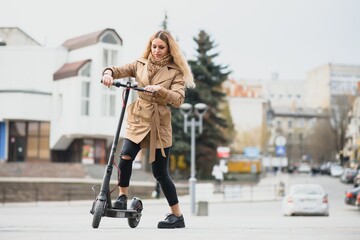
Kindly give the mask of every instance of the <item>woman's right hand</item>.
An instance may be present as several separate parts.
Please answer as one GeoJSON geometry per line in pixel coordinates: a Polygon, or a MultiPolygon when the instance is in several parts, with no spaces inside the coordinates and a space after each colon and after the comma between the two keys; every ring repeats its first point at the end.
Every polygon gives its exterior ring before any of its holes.
{"type": "Polygon", "coordinates": [[[112,78],[111,74],[105,72],[102,77],[102,82],[105,86],[109,87],[112,86],[113,82],[113,76],[112,78]]]}

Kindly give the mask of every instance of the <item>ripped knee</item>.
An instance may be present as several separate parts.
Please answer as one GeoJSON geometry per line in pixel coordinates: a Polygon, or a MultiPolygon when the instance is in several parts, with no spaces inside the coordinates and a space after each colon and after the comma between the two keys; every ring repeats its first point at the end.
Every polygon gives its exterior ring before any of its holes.
{"type": "Polygon", "coordinates": [[[122,155],[121,158],[123,160],[132,160],[131,156],[127,155],[122,155]]]}

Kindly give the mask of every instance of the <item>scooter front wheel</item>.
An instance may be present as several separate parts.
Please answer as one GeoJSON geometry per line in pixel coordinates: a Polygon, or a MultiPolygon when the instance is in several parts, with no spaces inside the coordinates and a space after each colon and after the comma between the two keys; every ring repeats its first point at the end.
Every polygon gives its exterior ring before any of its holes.
{"type": "Polygon", "coordinates": [[[93,215],[92,226],[94,228],[98,228],[102,217],[104,214],[105,207],[105,203],[104,201],[96,200],[94,207],[94,211],[93,215]]]}

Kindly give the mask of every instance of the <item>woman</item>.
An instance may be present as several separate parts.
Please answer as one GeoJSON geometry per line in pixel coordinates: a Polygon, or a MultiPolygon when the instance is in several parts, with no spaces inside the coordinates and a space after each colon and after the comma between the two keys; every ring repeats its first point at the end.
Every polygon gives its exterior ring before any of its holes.
{"type": "Polygon", "coordinates": [[[119,195],[114,204],[114,208],[127,209],[127,198],[129,183],[132,171],[132,163],[139,151],[143,148],[150,148],[150,155],[149,159],[154,177],[158,181],[170,207],[171,213],[166,216],[165,220],[158,222],[158,228],[181,228],[185,227],[184,217],[181,212],[179,205],[176,188],[169,174],[169,158],[172,141],[171,113],[168,105],[178,108],[184,102],[186,86],[190,88],[195,87],[190,68],[177,43],[168,31],[161,30],[152,35],[144,52],[142,57],[138,59],[134,62],[120,67],[109,67],[104,70],[102,80],[104,85],[110,87],[115,79],[127,77],[134,77],[138,83],[138,87],[142,87],[149,92],[138,92],[138,98],[134,103],[130,104],[127,110],[128,116],[126,134],[120,155],[120,160],[119,167],[121,172],[119,184],[119,195]]]}

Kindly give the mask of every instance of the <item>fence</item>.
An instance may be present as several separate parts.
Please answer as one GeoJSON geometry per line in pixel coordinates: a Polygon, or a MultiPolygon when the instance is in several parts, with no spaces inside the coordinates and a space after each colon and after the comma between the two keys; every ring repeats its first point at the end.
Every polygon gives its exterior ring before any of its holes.
{"type": "MultiPolygon", "coordinates": [[[[0,200],[2,204],[13,202],[26,202],[53,201],[64,201],[87,200],[93,200],[99,192],[101,182],[85,182],[38,181],[31,180],[25,181],[0,181],[0,200]],[[93,185],[96,191],[92,191],[93,185]]],[[[221,186],[211,183],[196,183],[196,201],[203,201],[215,200],[222,201],[247,201],[270,200],[276,200],[283,196],[284,186],[281,182],[277,184],[248,184],[226,183],[221,186]]],[[[143,182],[141,184],[133,183],[129,190],[129,195],[137,196],[143,199],[150,198],[154,188],[154,184],[143,182]]],[[[177,184],[177,190],[179,195],[184,195],[188,194],[188,184],[177,184]]],[[[117,188],[115,183],[111,183],[110,189],[112,190],[117,188]]],[[[117,195],[117,189],[113,194],[117,195]]]]}
{"type": "Polygon", "coordinates": [[[226,185],[224,188],[223,195],[223,199],[226,200],[235,200],[248,201],[271,200],[277,200],[283,196],[283,186],[280,184],[268,184],[266,185],[226,185]]]}
{"type": "Polygon", "coordinates": [[[221,186],[215,184],[209,183],[201,183],[196,185],[196,199],[200,201],[207,201],[210,199],[215,199],[218,201],[246,201],[273,200],[277,200],[283,197],[284,193],[284,184],[281,182],[277,184],[238,184],[234,183],[230,184],[224,184],[221,186]]]}
{"type": "MultiPolygon", "coordinates": [[[[4,180],[0,181],[0,200],[2,204],[13,202],[29,202],[50,201],[63,201],[86,200],[93,200],[99,192],[101,184],[101,180],[97,181],[57,181],[53,179],[49,180],[43,179],[29,179],[21,181],[21,180],[6,181],[4,180]],[[92,191],[93,185],[96,192],[92,191]]],[[[150,198],[154,188],[154,184],[151,182],[142,182],[138,183],[133,183],[129,190],[129,195],[138,197],[143,199],[150,198]]],[[[118,192],[116,183],[111,181],[110,190],[114,190],[113,197],[117,196],[118,192]]],[[[187,185],[186,187],[180,186],[178,188],[179,195],[186,194],[188,193],[187,185]]]]}

